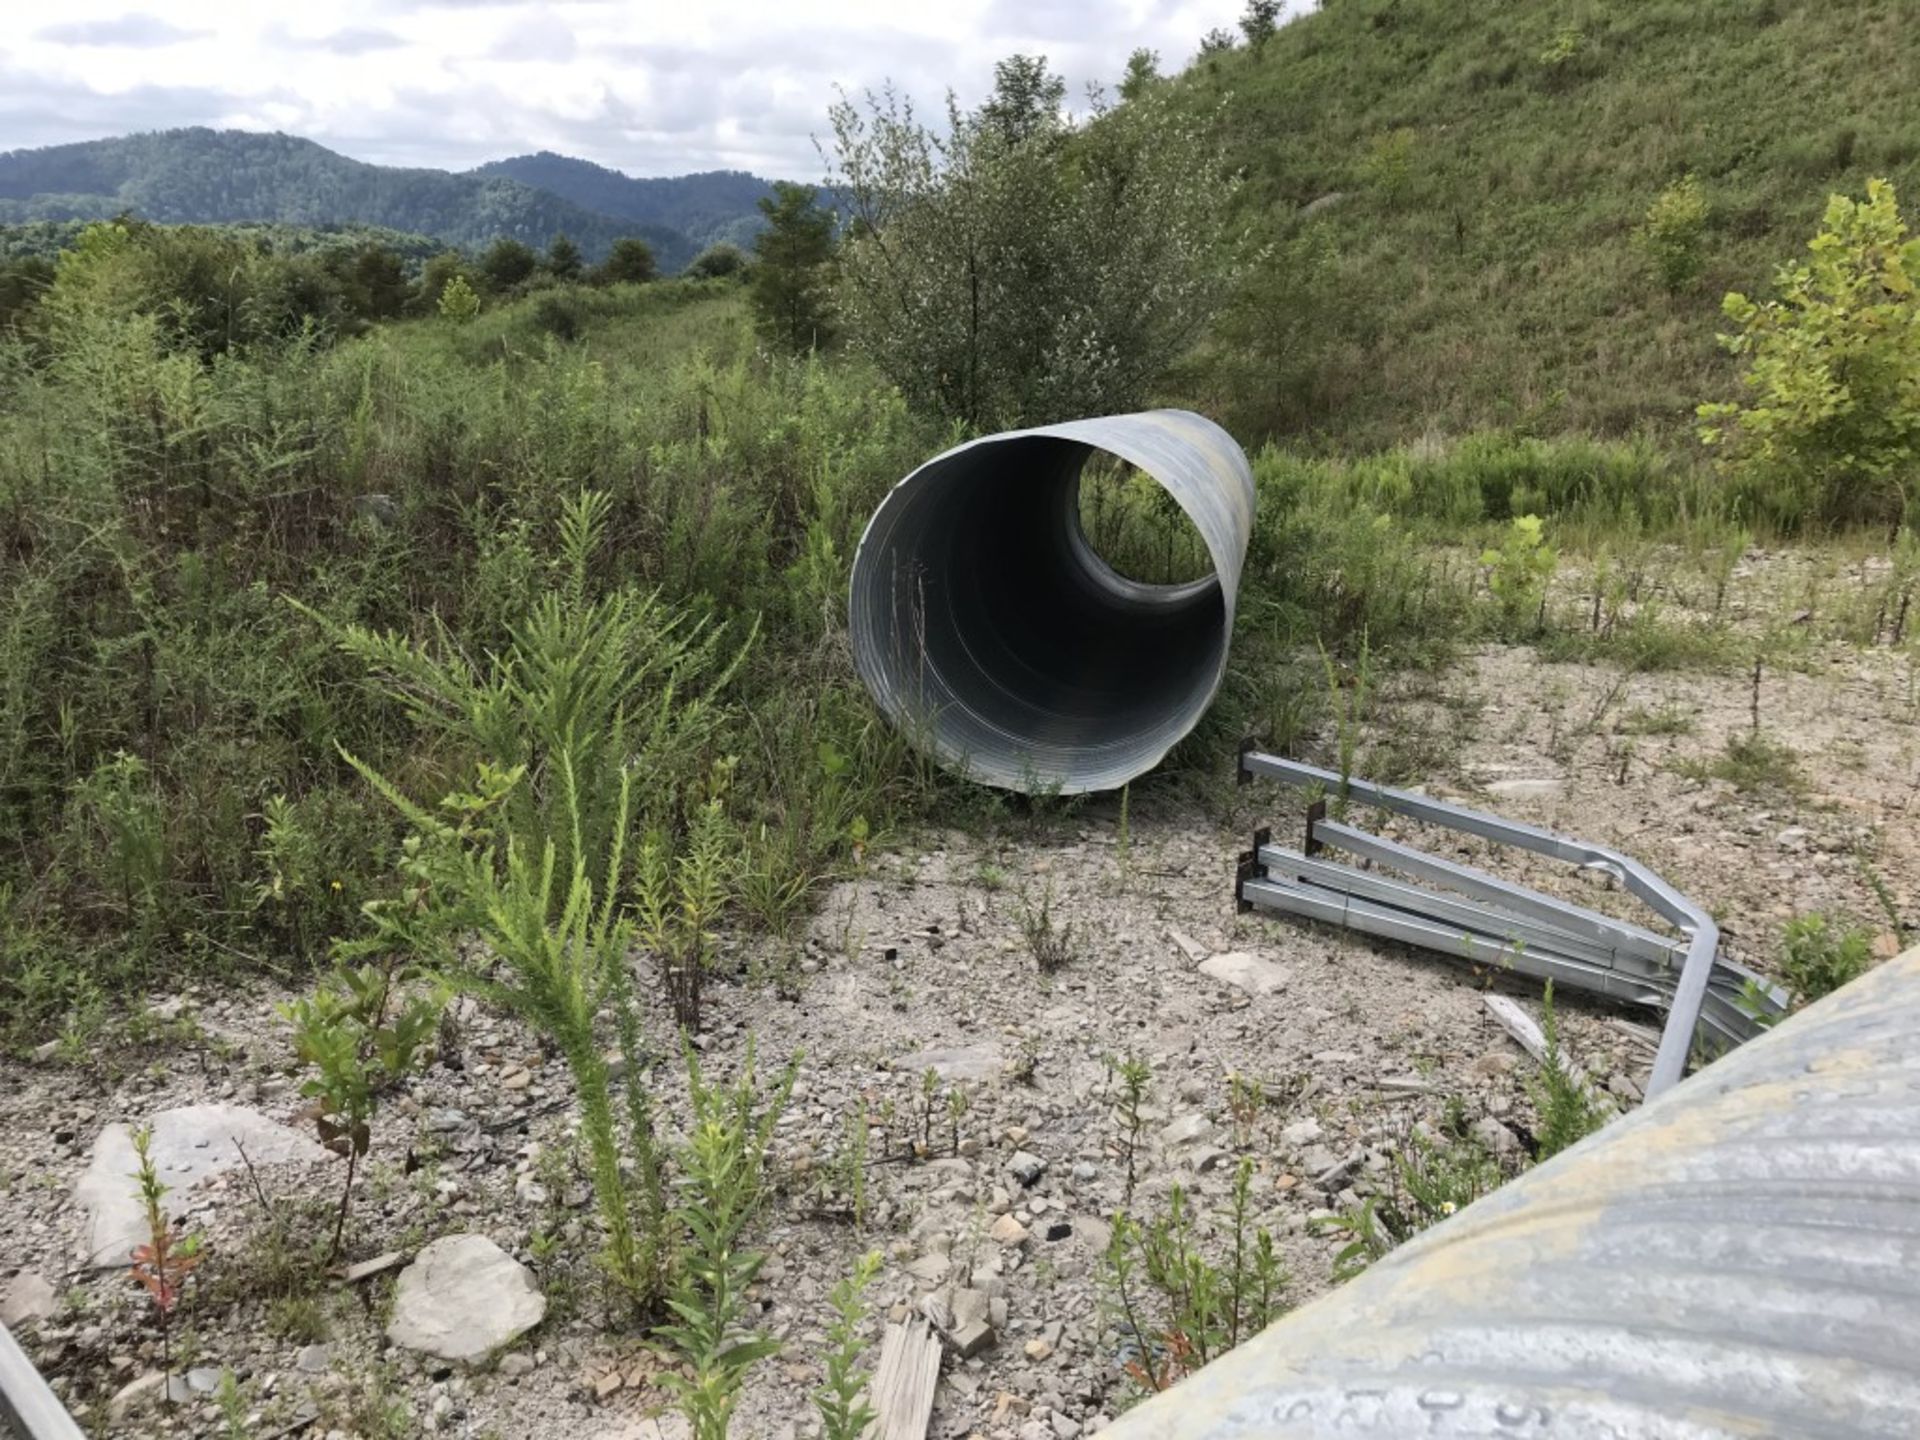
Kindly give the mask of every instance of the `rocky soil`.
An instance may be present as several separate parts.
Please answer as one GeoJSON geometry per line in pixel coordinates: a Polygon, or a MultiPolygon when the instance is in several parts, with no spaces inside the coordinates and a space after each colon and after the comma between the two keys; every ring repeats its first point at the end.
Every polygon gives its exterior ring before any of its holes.
{"type": "MultiPolygon", "coordinates": [[[[763,1071],[803,1056],[771,1162],[780,1187],[755,1237],[767,1253],[757,1323],[784,1348],[754,1371],[735,1435],[809,1435],[832,1286],[867,1249],[884,1254],[871,1326],[926,1315],[950,1337],[931,1434],[1066,1438],[1095,1431],[1136,1393],[1104,1306],[1098,1264],[1115,1210],[1160,1214],[1177,1184],[1209,1218],[1223,1212],[1241,1158],[1252,1161],[1254,1206],[1286,1260],[1293,1304],[1327,1289],[1338,1241],[1312,1223],[1379,1187],[1416,1126],[1437,1124],[1451,1096],[1508,1170],[1525,1164],[1531,1067],[1481,1003],[1496,984],[1538,1013],[1538,994],[1441,957],[1233,910],[1233,856],[1256,821],[1293,834],[1300,797],[1259,784],[1237,792],[1224,816],[1135,803],[1125,845],[1111,800],[1039,817],[1000,834],[915,836],[826,894],[805,935],[730,952],[700,1042],[710,1072],[731,1074],[753,1036],[763,1071]],[[1115,1065],[1144,1058],[1154,1074],[1137,1147],[1120,1115],[1115,1065]],[[845,1184],[847,1135],[863,1109],[873,1125],[859,1222],[845,1184]],[[1027,933],[1044,903],[1066,963],[1043,974],[1027,933]]],[[[91,1434],[438,1435],[625,1440],[682,1434],[658,1379],[668,1362],[640,1336],[606,1333],[591,1265],[595,1238],[564,1066],[521,1027],[464,1003],[434,1065],[381,1113],[349,1232],[350,1278],[300,1279],[300,1255],[326,1236],[343,1164],[291,1142],[236,1163],[205,1133],[173,1198],[205,1252],[174,1326],[177,1405],[162,1405],[158,1341],[144,1297],[119,1267],[88,1264],[93,1222],[75,1193],[94,1156],[105,1157],[82,1199],[127,1166],[113,1127],[187,1106],[227,1105],[309,1134],[274,992],[163,995],[111,1046],[0,1064],[0,1285],[7,1319],[91,1434]],[[225,1369],[238,1379],[237,1430],[229,1430],[211,1393],[225,1369]]],[[[1847,915],[1877,931],[1882,956],[1902,944],[1874,885],[1904,918],[1920,914],[1920,863],[1911,809],[1920,786],[1920,732],[1910,656],[1818,640],[1762,682],[1762,725],[1794,750],[1803,785],[1742,790],[1704,772],[1753,718],[1749,676],[1735,669],[1622,675],[1615,667],[1544,663],[1531,648],[1487,647],[1434,681],[1396,684],[1371,720],[1361,757],[1418,752],[1428,788],[1633,852],[1716,912],[1730,956],[1766,969],[1786,918],[1811,908],[1847,915]]],[[[1571,1055],[1623,1108],[1638,1101],[1658,1020],[1566,996],[1560,1010],[1571,1055]]],[[[662,1016],[651,1016],[652,1084],[673,1124],[684,1119],[685,1086],[662,1016]]],[[[1634,914],[1618,897],[1533,863],[1504,870],[1634,914]]]]}

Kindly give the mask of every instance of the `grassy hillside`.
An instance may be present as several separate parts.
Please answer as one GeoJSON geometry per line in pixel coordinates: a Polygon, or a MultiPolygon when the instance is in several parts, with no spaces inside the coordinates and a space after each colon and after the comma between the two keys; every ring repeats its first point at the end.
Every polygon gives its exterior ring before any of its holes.
{"type": "Polygon", "coordinates": [[[153,221],[216,224],[263,221],[310,227],[360,225],[428,235],[450,244],[477,248],[505,235],[541,249],[563,230],[594,260],[623,234],[645,237],[663,270],[677,270],[697,248],[678,230],[600,214],[510,178],[377,166],[349,159],[310,141],[284,135],[193,128],[0,154],[0,222],[107,218],[127,210],[153,221]]]}
{"type": "Polygon", "coordinates": [[[1920,192],[1920,96],[1906,80],[1914,51],[1911,8],[1889,0],[1601,0],[1550,6],[1507,0],[1329,0],[1324,10],[1283,27],[1258,53],[1244,47],[1201,60],[1177,82],[1196,105],[1220,106],[1258,238],[1271,247],[1194,388],[1243,432],[1305,433],[1344,449],[1492,427],[1619,434],[1645,428],[1682,440],[1695,402],[1728,394],[1732,369],[1714,342],[1723,292],[1765,286],[1775,266],[1804,246],[1831,191],[1861,192],[1870,175],[1893,178],[1909,208],[1920,192]],[[1668,294],[1633,239],[1650,203],[1691,171],[1709,202],[1703,276],[1683,293],[1668,294]]]}
{"type": "Polygon", "coordinates": [[[684,234],[698,247],[725,241],[746,246],[762,226],[756,203],[773,192],[771,183],[744,171],[713,171],[670,177],[637,177],[583,160],[544,151],[491,162],[472,171],[476,175],[509,179],[554,194],[584,208],[619,219],[667,227],[684,234]]]}

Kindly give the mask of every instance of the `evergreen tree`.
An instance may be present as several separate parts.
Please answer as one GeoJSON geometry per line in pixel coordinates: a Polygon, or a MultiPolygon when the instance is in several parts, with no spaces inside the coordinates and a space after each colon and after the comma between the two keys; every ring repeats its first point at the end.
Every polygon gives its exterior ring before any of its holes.
{"type": "Polygon", "coordinates": [[[616,239],[604,263],[599,267],[596,278],[601,284],[622,283],[646,283],[656,277],[656,262],[652,251],[645,241],[637,237],[628,236],[616,239]]]}
{"type": "Polygon", "coordinates": [[[583,269],[583,261],[580,249],[564,232],[559,232],[552,241],[546,255],[545,268],[555,278],[564,282],[571,282],[579,279],[583,269]]]}
{"type": "Polygon", "coordinates": [[[518,240],[502,237],[494,242],[483,255],[479,263],[479,274],[486,287],[496,294],[505,293],[531,277],[539,266],[538,258],[530,248],[518,240]]]}
{"type": "Polygon", "coordinates": [[[834,215],[820,204],[814,187],[788,182],[777,182],[774,195],[760,199],[759,206],[768,223],[755,242],[757,260],[752,279],[752,299],[760,329],[771,341],[794,350],[807,350],[827,341],[829,270],[833,252],[834,215]]]}

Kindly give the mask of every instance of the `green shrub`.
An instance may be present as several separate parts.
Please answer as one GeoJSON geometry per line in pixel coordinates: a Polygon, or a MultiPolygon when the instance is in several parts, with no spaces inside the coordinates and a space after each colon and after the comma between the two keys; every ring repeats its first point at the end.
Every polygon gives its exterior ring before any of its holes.
{"type": "Polygon", "coordinates": [[[1872,962],[1871,937],[1866,929],[1839,923],[1820,912],[1810,912],[1790,919],[1783,936],[1779,976],[1793,994],[1797,1006],[1815,1002],[1864,974],[1872,962]]]}
{"type": "Polygon", "coordinates": [[[1727,350],[1741,359],[1746,402],[1701,404],[1701,440],[1716,449],[1739,502],[1784,528],[1897,517],[1920,496],[1920,243],[1909,239],[1891,183],[1873,179],[1862,202],[1835,194],[1828,204],[1823,228],[1809,245],[1810,259],[1782,266],[1775,279],[1776,298],[1757,302],[1730,292],[1723,308],[1738,330],[1721,338],[1727,350]]]}
{"type": "Polygon", "coordinates": [[[1709,212],[1705,194],[1696,176],[1689,174],[1662,192],[1651,205],[1641,226],[1635,231],[1635,240],[1664,289],[1676,294],[1691,288],[1700,276],[1705,266],[1704,241],[1709,212]]]}
{"type": "Polygon", "coordinates": [[[454,272],[439,290],[436,305],[439,316],[460,325],[470,321],[479,313],[481,306],[480,297],[464,274],[454,272]]]}
{"type": "Polygon", "coordinates": [[[1489,588],[1499,606],[1501,617],[1510,629],[1530,620],[1538,624],[1544,613],[1546,591],[1557,566],[1557,552],[1545,541],[1543,521],[1530,514],[1514,518],[1500,547],[1484,550],[1480,563],[1486,568],[1489,588]]]}

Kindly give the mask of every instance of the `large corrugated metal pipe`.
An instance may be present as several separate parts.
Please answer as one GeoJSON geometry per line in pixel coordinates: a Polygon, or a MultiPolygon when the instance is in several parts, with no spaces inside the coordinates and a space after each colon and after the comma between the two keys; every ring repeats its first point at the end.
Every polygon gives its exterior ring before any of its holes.
{"type": "Polygon", "coordinates": [[[877,703],[903,733],[950,768],[990,785],[1021,791],[1075,793],[1116,788],[1154,767],[1206,712],[1224,676],[1238,585],[1253,522],[1254,484],[1244,452],[1222,428],[1189,411],[1164,410],[1075,421],[981,438],[936,456],[895,486],[872,517],[854,560],[849,623],[857,668],[877,703]],[[1146,584],[1120,575],[1090,545],[1079,520],[1082,469],[1097,451],[1127,462],[1160,484],[1194,527],[1211,561],[1212,574],[1182,584],[1146,584]]]}
{"type": "Polygon", "coordinates": [[[1453,1440],[1730,1440],[1734,1437],[1920,1437],[1920,1014],[1920,950],[1912,950],[1830,996],[1402,1247],[1366,1271],[1125,1416],[1104,1434],[1112,1440],[1280,1440],[1284,1437],[1441,1437],[1453,1440]]]}

